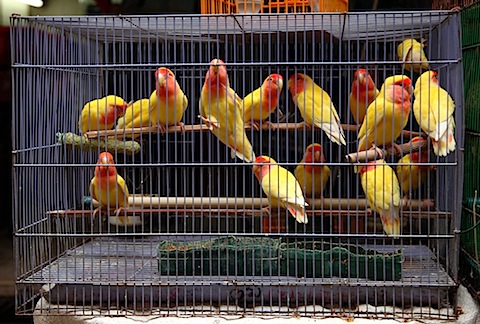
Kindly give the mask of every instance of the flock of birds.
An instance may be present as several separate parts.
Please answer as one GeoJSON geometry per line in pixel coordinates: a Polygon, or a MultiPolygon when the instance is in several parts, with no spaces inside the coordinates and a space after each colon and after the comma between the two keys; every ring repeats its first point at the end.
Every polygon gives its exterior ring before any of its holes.
{"type": "MultiPolygon", "coordinates": [[[[219,59],[213,59],[206,74],[199,102],[200,119],[217,138],[231,149],[232,156],[253,163],[253,172],[273,207],[278,206],[287,209],[298,222],[307,224],[308,220],[305,210],[307,204],[305,197],[321,197],[330,173],[320,144],[314,143],[307,147],[302,160],[293,174],[268,156],[256,157],[245,130],[245,124],[249,123],[257,130],[276,109],[283,86],[283,77],[278,74],[270,74],[260,87],[242,99],[236,93],[230,84],[225,63],[219,59]]],[[[364,151],[376,146],[398,146],[395,142],[408,122],[412,104],[411,98],[414,94],[413,111],[415,118],[422,129],[431,140],[436,156],[445,156],[455,149],[454,129],[455,125],[453,114],[455,106],[451,97],[438,83],[437,72],[428,69],[429,65],[423,49],[425,43],[412,39],[407,39],[398,46],[397,53],[406,70],[422,73],[413,87],[411,79],[404,74],[387,77],[379,91],[366,69],[360,69],[355,72],[350,97],[350,109],[356,124],[361,125],[358,135],[358,151],[364,151]]],[[[117,96],[109,96],[91,101],[84,106],[79,121],[79,127],[82,134],[91,131],[112,129],[116,122],[116,130],[126,132],[130,128],[155,126],[164,132],[168,126],[177,125],[183,130],[184,125],[181,121],[188,104],[188,99],[180,87],[173,72],[162,66],[155,73],[156,88],[149,98],[130,103],[117,96]]],[[[384,160],[371,161],[359,168],[362,186],[371,208],[379,214],[386,234],[395,236],[400,234],[400,221],[399,214],[401,189],[406,195],[411,190],[417,189],[427,177],[431,167],[417,164],[428,162],[429,150],[407,154],[400,160],[395,172],[384,160]]],[[[339,116],[328,94],[307,75],[296,73],[288,78],[288,89],[307,126],[321,128],[330,140],[339,145],[347,145],[339,116]]],[[[117,214],[127,206],[129,192],[124,180],[116,171],[112,154],[103,151],[99,157],[90,187],[92,197],[100,203],[100,208],[117,209],[117,214]]],[[[415,137],[412,142],[418,141],[422,137],[415,137]]]]}

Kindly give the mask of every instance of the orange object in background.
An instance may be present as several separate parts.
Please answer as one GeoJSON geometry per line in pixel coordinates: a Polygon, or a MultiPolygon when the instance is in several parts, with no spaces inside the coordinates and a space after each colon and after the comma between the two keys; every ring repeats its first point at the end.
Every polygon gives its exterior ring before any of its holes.
{"type": "Polygon", "coordinates": [[[310,3],[316,3],[320,12],[348,12],[348,0],[271,0],[267,1],[261,0],[201,0],[200,7],[202,14],[224,14],[247,13],[281,13],[310,12],[314,11],[310,8],[310,3]]]}

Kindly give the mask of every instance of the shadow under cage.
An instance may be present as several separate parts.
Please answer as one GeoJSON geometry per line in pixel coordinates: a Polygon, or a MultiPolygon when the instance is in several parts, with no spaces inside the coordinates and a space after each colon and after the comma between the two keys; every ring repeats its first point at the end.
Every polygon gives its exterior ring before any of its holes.
{"type": "Polygon", "coordinates": [[[458,236],[463,180],[463,98],[459,13],[443,11],[427,12],[389,12],[334,14],[298,14],[87,17],[13,17],[11,21],[13,82],[14,218],[18,314],[30,314],[35,309],[53,312],[60,305],[69,305],[82,315],[101,310],[105,314],[187,314],[233,313],[320,316],[334,313],[361,316],[455,319],[458,260],[458,236]],[[402,192],[399,206],[400,235],[385,234],[378,212],[369,204],[355,167],[367,167],[365,160],[354,163],[345,156],[357,153],[359,127],[351,114],[349,97],[356,69],[366,69],[380,91],[386,77],[403,74],[409,77],[414,88],[421,72],[408,69],[397,53],[397,46],[406,39],[425,39],[424,49],[430,68],[438,73],[439,83],[455,101],[456,149],[445,157],[436,157],[412,110],[405,117],[406,125],[396,140],[400,151],[386,144],[380,149],[387,164],[394,170],[403,165],[399,158],[419,150],[426,152],[427,160],[412,164],[431,169],[418,189],[402,192]],[[265,78],[275,72],[284,78],[276,109],[258,130],[246,123],[245,131],[257,157],[270,156],[293,175],[309,144],[319,143],[326,159],[312,166],[330,167],[330,177],[323,191],[306,198],[308,223],[299,223],[283,208],[270,205],[251,168],[258,164],[231,158],[230,148],[220,142],[199,118],[199,101],[210,61],[216,57],[225,61],[231,88],[242,98],[262,85],[265,78]],[[91,131],[80,135],[77,121],[86,102],[112,94],[128,102],[150,97],[156,88],[155,71],[160,67],[169,67],[189,101],[182,120],[185,126],[151,127],[91,131]],[[345,134],[345,145],[334,144],[321,129],[306,125],[293,99],[291,75],[305,73],[330,96],[345,134]],[[130,193],[127,207],[117,214],[99,207],[89,190],[99,154],[107,149],[112,154],[118,174],[123,177],[130,193]],[[134,219],[134,225],[123,226],[118,217],[134,219]],[[424,136],[422,147],[411,144],[415,136],[424,136]],[[399,308],[377,308],[386,305],[399,308]]]}

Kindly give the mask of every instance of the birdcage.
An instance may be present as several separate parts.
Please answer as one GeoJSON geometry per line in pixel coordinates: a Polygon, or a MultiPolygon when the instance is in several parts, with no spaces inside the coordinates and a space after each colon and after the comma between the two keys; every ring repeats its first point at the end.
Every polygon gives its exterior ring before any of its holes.
{"type": "Polygon", "coordinates": [[[463,94],[459,13],[445,11],[423,12],[328,13],[233,15],[38,17],[13,17],[11,23],[13,86],[13,146],[14,222],[18,313],[60,314],[62,308],[78,314],[154,314],[176,316],[226,314],[320,317],[324,316],[455,319],[459,236],[463,181],[463,94]],[[427,62],[454,101],[455,138],[457,147],[445,156],[435,156],[433,142],[420,128],[413,113],[408,114],[411,91],[427,62]],[[381,113],[382,102],[399,100],[395,124],[402,122],[396,146],[385,137],[395,129],[387,127],[371,141],[363,149],[358,138],[360,115],[349,110],[352,101],[369,105],[364,123],[371,133],[382,125],[369,122],[370,111],[381,113]],[[401,194],[396,174],[400,166],[422,168],[426,175],[410,181],[401,194]],[[416,39],[416,55],[423,49],[426,59],[412,55],[413,47],[397,57],[397,48],[404,40],[416,39]],[[255,108],[249,94],[265,82],[266,86],[257,92],[262,104],[255,108]],[[246,117],[251,106],[260,116],[246,117]],[[326,92],[313,87],[306,75],[326,92]],[[379,98],[368,103],[371,91],[379,98]],[[361,97],[362,83],[368,96],[361,97]],[[351,100],[352,83],[357,89],[351,100]],[[399,159],[410,155],[411,162],[399,159]],[[373,91],[373,81],[381,92],[373,91]]]}
{"type": "Polygon", "coordinates": [[[480,273],[480,264],[479,260],[480,256],[479,248],[480,244],[480,231],[478,225],[480,221],[479,214],[479,202],[478,198],[480,186],[478,168],[480,161],[479,154],[480,146],[479,125],[480,117],[479,113],[480,109],[480,103],[479,99],[480,93],[480,56],[479,35],[480,25],[477,18],[480,13],[480,3],[477,1],[476,3],[462,11],[463,57],[465,88],[465,176],[463,212],[462,225],[463,234],[461,244],[461,251],[462,277],[476,298],[480,298],[480,287],[479,283],[480,273]]]}
{"type": "Polygon", "coordinates": [[[311,12],[315,11],[320,12],[348,12],[348,0],[331,0],[327,1],[319,0],[289,0],[285,1],[281,0],[270,0],[266,1],[262,0],[201,0],[200,5],[202,14],[218,14],[241,13],[292,13],[311,12]]]}

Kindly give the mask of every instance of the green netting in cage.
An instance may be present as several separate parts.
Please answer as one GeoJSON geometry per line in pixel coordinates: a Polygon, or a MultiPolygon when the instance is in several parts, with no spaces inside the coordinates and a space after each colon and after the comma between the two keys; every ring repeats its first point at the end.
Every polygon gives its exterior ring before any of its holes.
{"type": "Polygon", "coordinates": [[[278,274],[279,252],[280,239],[260,237],[253,238],[249,237],[226,237],[207,240],[189,242],[167,241],[162,241],[158,246],[158,256],[159,270],[161,275],[225,275],[248,276],[252,275],[265,276],[278,274]]]}
{"type": "Polygon", "coordinates": [[[382,253],[372,250],[367,250],[358,245],[348,244],[337,244],[325,242],[295,242],[297,243],[281,244],[280,248],[281,260],[280,271],[281,275],[292,275],[300,277],[305,277],[328,278],[332,277],[351,278],[362,278],[376,280],[400,280],[402,276],[402,266],[403,254],[401,250],[397,250],[392,253],[382,253]]]}

